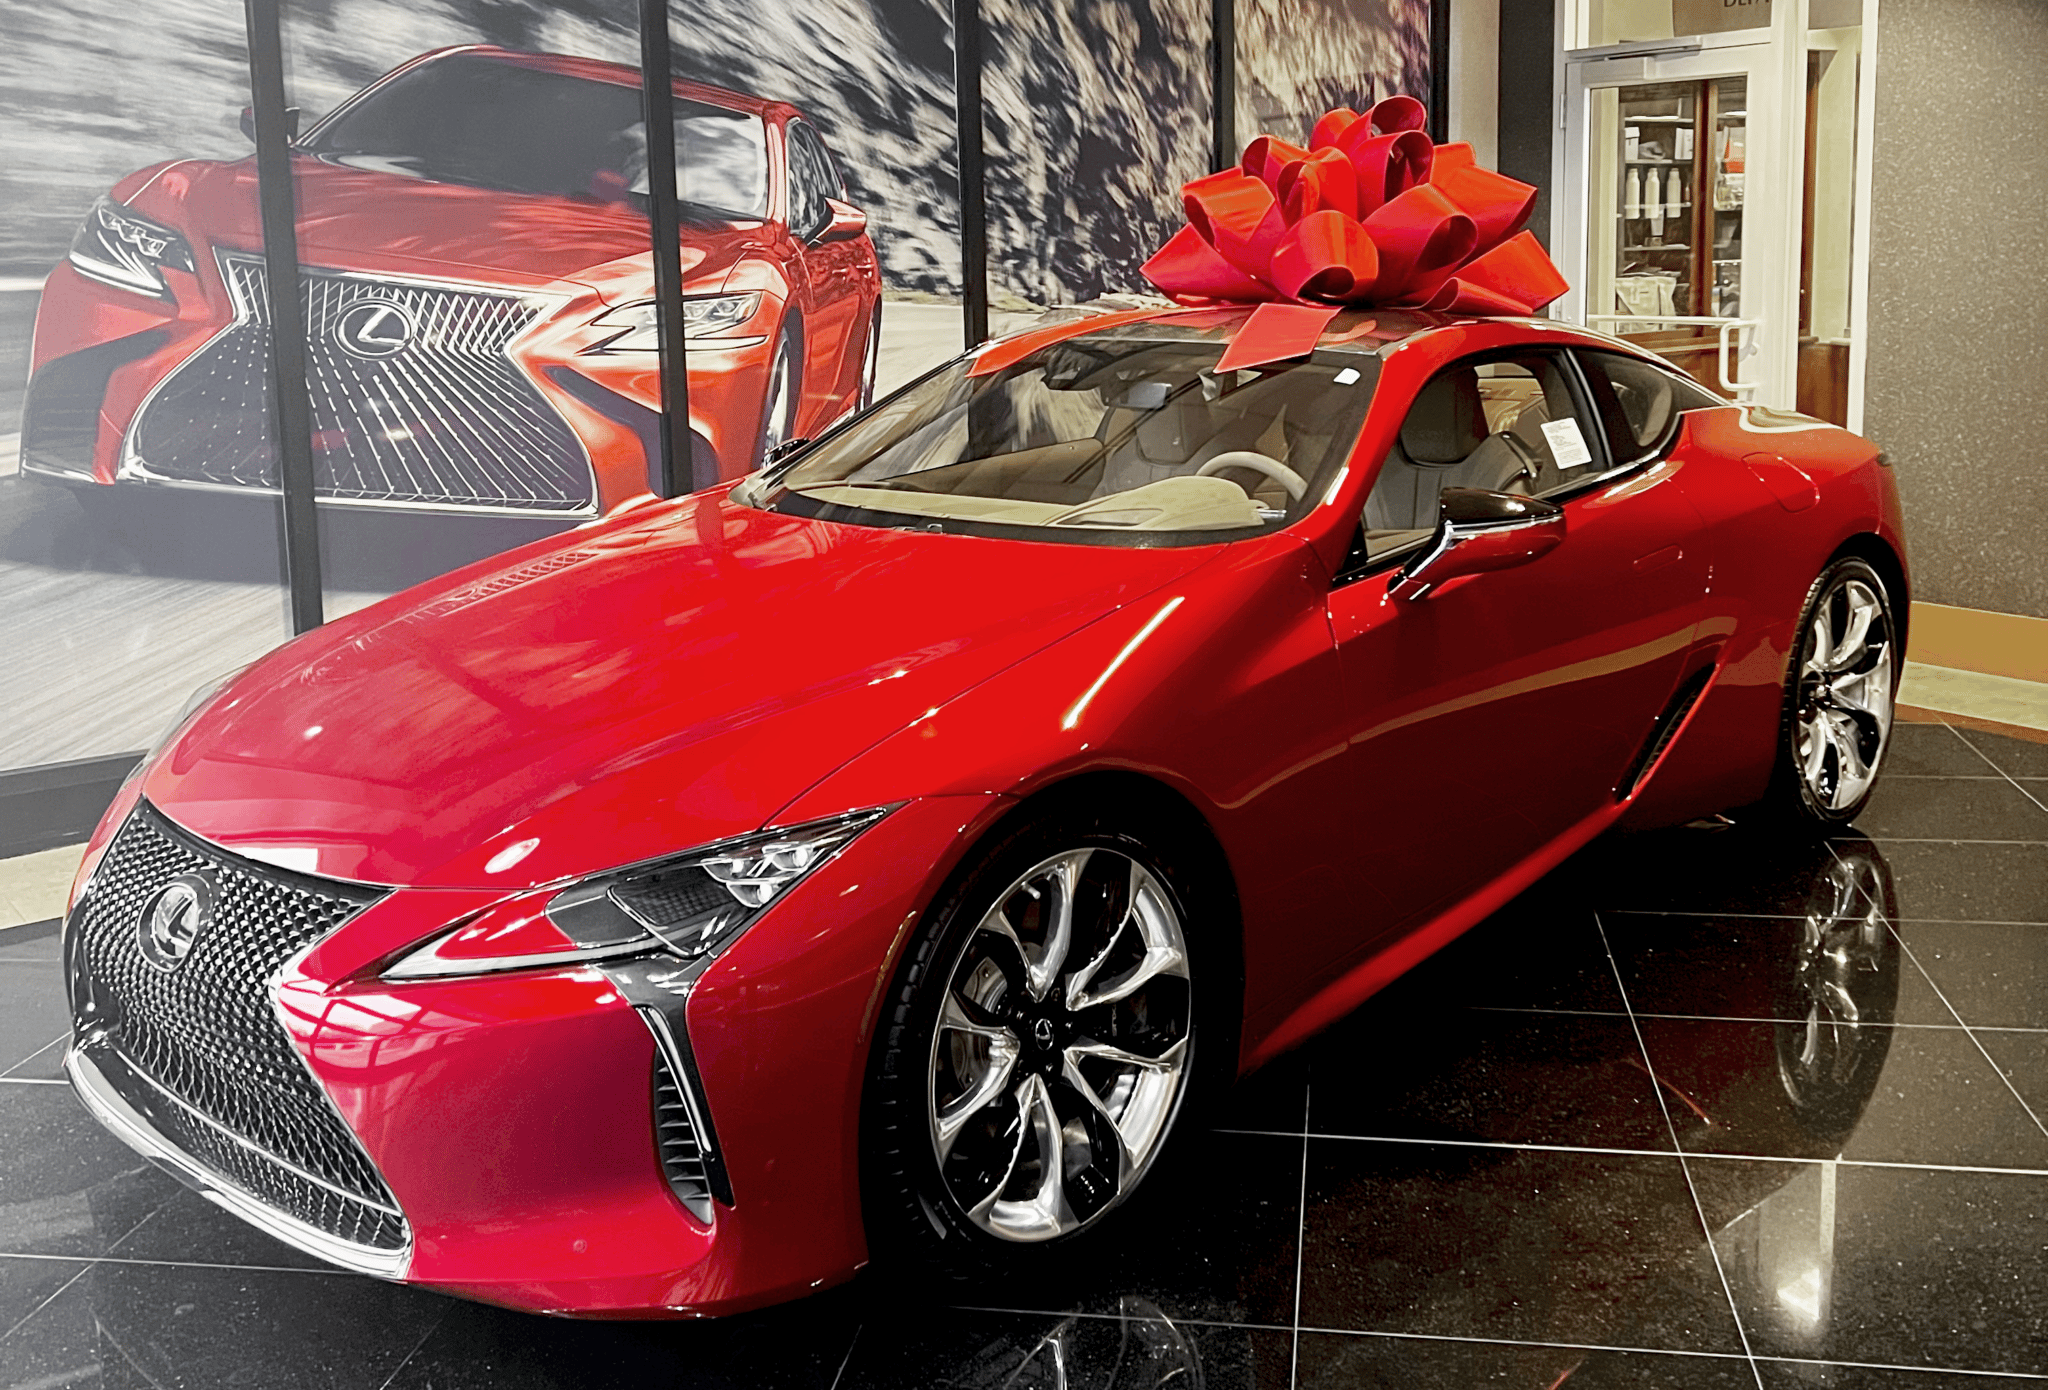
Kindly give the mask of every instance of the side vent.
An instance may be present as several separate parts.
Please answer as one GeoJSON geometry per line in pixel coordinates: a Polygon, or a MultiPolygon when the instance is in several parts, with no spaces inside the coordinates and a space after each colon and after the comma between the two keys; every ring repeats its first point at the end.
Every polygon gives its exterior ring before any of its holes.
{"type": "Polygon", "coordinates": [[[665,1175],[673,1191],[689,1212],[707,1225],[712,1220],[712,1203],[708,1170],[697,1132],[678,1080],[662,1049],[656,1049],[653,1072],[653,1110],[657,1147],[665,1175]]]}
{"type": "Polygon", "coordinates": [[[1654,722],[1647,738],[1631,762],[1615,790],[1617,801],[1627,800],[1657,763],[1711,682],[1715,667],[1710,663],[1701,667],[1682,681],[1654,722]]]}
{"type": "Polygon", "coordinates": [[[658,1157],[671,1189],[690,1214],[707,1225],[713,1221],[714,1201],[730,1207],[734,1201],[701,1097],[687,1040],[677,1035],[666,1015],[655,1007],[636,1008],[655,1039],[651,1084],[652,1113],[658,1157]]]}

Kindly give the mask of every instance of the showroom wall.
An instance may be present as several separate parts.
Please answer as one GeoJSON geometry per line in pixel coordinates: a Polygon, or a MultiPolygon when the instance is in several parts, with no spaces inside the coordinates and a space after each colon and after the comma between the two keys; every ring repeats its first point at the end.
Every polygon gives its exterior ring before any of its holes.
{"type": "Polygon", "coordinates": [[[2048,554],[2040,516],[2048,496],[2048,295],[2042,291],[2048,251],[2048,18],[2041,0],[1883,0],[1874,154],[1866,430],[1893,458],[1906,508],[1919,599],[2048,618],[2048,554]]]}

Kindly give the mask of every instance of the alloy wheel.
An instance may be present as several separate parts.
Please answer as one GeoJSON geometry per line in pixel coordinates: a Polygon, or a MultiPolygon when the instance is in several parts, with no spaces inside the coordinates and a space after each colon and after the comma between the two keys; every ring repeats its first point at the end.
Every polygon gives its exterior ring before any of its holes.
{"type": "Polygon", "coordinates": [[[927,1106],[932,1150],[948,1194],[972,1223],[996,1238],[1019,1244],[1046,1241],[1090,1225],[1136,1187],[1155,1159],[1186,1090],[1193,1045],[1192,1000],[1184,927],[1172,894],[1143,864],[1116,849],[1082,847],[1045,859],[1006,888],[964,942],[947,982],[931,1044],[927,1106]]]}
{"type": "Polygon", "coordinates": [[[1881,593],[1862,576],[1846,573],[1813,605],[1803,643],[1795,711],[1794,751],[1800,777],[1813,804],[1826,812],[1855,806],[1869,791],[1891,728],[1897,658],[1889,609],[1881,593]]]}

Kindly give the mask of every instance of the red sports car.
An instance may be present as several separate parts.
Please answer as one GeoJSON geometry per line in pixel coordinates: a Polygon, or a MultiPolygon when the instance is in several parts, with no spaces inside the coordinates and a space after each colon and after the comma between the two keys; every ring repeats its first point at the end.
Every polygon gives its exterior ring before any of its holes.
{"type": "MultiPolygon", "coordinates": [[[[587,518],[658,481],[657,411],[661,408],[638,72],[608,63],[469,46],[417,57],[346,102],[293,145],[318,495],[330,502],[399,509],[587,518]]],[[[119,485],[273,491],[278,483],[269,420],[266,288],[254,161],[173,160],[127,176],[90,213],[40,299],[22,433],[22,469],[96,496],[119,485]]],[[[742,476],[782,439],[819,433],[869,398],[879,329],[879,267],[865,227],[817,130],[791,106],[677,82],[676,135],[695,485],[742,476]]]]}
{"type": "Polygon", "coordinates": [[[1038,329],[965,356],[737,486],[655,503],[476,565],[303,636],[201,701],[111,807],[82,865],[66,930],[76,1090],[114,1132],[266,1231],[351,1268],[521,1308],[580,1314],[724,1313],[844,1280],[879,1250],[988,1267],[1089,1235],[1140,1188],[1206,1096],[1340,1016],[1605,829],[1754,806],[1795,826],[1837,826],[1865,804],[1887,745],[1908,594],[1893,476],[1867,441],[1811,419],[1728,404],[1624,343],[1545,322],[1346,312],[1277,357],[1268,308],[1143,310],[1038,329]]]}

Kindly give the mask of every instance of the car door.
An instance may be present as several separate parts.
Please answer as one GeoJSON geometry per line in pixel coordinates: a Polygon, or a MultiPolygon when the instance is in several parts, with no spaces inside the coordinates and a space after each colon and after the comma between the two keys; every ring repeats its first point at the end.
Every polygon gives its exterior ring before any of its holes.
{"type": "Polygon", "coordinates": [[[834,420],[855,401],[867,326],[861,321],[863,252],[859,239],[820,241],[833,216],[828,200],[844,192],[837,171],[816,132],[802,121],[791,121],[786,129],[789,188],[789,228],[800,263],[799,300],[803,310],[804,346],[799,433],[814,433],[834,420]]]}
{"type": "Polygon", "coordinates": [[[1357,864],[1389,902],[1389,931],[1467,895],[1614,802],[1616,790],[1677,685],[1702,609],[1709,575],[1700,519],[1658,457],[1615,452],[1586,380],[1568,352],[1540,348],[1462,359],[1436,374],[1417,396],[1365,504],[1357,542],[1329,597],[1330,617],[1339,651],[1353,781],[1371,807],[1357,864]],[[1521,566],[1453,580],[1416,599],[1393,593],[1400,571],[1432,543],[1440,492],[1450,486],[1541,496],[1564,510],[1564,538],[1553,550],[1521,566]]]}

